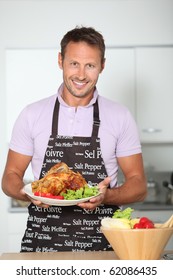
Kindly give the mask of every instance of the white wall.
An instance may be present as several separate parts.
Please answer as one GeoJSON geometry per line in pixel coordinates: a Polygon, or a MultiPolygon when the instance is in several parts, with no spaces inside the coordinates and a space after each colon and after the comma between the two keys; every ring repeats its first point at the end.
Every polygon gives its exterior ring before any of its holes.
{"type": "MultiPolygon", "coordinates": [[[[1,178],[5,163],[7,150],[6,127],[6,95],[5,72],[5,50],[11,48],[59,48],[60,41],[64,33],[78,25],[93,26],[104,35],[107,46],[136,45],[152,45],[173,44],[173,0],[113,0],[90,0],[68,1],[64,0],[30,1],[6,1],[0,1],[0,121],[0,153],[1,157],[0,164],[0,176],[1,178]]],[[[7,214],[8,204],[8,199],[5,195],[0,193],[0,221],[1,225],[0,242],[0,251],[9,251],[7,234],[9,225],[8,220],[11,215],[20,215],[18,214],[7,214]]],[[[22,219],[20,223],[24,223],[22,219]]]]}

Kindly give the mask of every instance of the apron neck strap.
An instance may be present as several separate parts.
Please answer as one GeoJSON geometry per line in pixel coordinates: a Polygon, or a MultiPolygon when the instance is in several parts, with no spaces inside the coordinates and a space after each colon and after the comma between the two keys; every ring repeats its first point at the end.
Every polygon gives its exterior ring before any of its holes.
{"type": "MultiPolygon", "coordinates": [[[[59,114],[59,110],[60,104],[58,99],[57,97],[55,104],[53,113],[52,128],[52,135],[58,135],[58,124],[59,114]]],[[[98,137],[96,136],[98,136],[98,132],[100,124],[99,113],[98,100],[96,100],[96,102],[94,104],[94,117],[93,115],[94,120],[93,125],[92,136],[98,137]]]]}
{"type": "Polygon", "coordinates": [[[94,120],[93,125],[92,136],[96,137],[98,136],[98,132],[100,124],[99,113],[98,100],[98,98],[94,104],[94,114],[93,118],[94,120]]]}
{"type": "Polygon", "coordinates": [[[53,113],[52,128],[52,135],[58,135],[58,126],[59,112],[59,108],[60,104],[58,99],[57,97],[55,104],[53,113]]]}

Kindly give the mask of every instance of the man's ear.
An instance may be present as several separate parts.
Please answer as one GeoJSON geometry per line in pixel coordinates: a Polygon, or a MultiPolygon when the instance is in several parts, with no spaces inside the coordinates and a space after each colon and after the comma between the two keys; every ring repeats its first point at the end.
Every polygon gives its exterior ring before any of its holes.
{"type": "Polygon", "coordinates": [[[105,58],[103,64],[102,62],[100,73],[102,73],[102,71],[103,71],[105,67],[105,63],[106,59],[105,58]]]}
{"type": "Polygon", "coordinates": [[[58,64],[60,69],[62,69],[62,56],[60,52],[58,54],[58,64]]]}

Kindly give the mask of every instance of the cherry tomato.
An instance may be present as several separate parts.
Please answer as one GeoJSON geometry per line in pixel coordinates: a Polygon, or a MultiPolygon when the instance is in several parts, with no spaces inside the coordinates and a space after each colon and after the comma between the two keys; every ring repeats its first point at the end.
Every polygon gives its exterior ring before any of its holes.
{"type": "Polygon", "coordinates": [[[137,224],[134,224],[133,228],[135,229],[136,228],[141,228],[141,224],[139,223],[135,223],[137,224]]]}
{"type": "Polygon", "coordinates": [[[146,229],[149,228],[154,228],[154,225],[152,221],[149,221],[145,223],[144,226],[146,229]]]}
{"type": "Polygon", "coordinates": [[[139,223],[144,224],[149,221],[151,221],[146,217],[141,217],[139,221],[139,223]]]}
{"type": "Polygon", "coordinates": [[[133,228],[135,229],[139,229],[143,228],[142,224],[138,223],[134,224],[133,228]]]}
{"type": "Polygon", "coordinates": [[[154,228],[154,224],[153,223],[150,219],[146,217],[142,217],[141,219],[140,217],[139,223],[142,224],[143,228],[154,228]]]}
{"type": "Polygon", "coordinates": [[[42,196],[48,198],[53,198],[53,195],[50,193],[42,193],[42,196]]]}
{"type": "Polygon", "coordinates": [[[64,199],[64,197],[59,195],[54,195],[50,193],[43,193],[42,196],[47,198],[56,199],[64,199]]]}
{"type": "Polygon", "coordinates": [[[138,223],[135,224],[133,228],[135,229],[139,229],[146,228],[144,229],[154,228],[154,224],[149,218],[145,217],[141,217],[138,223]]]}
{"type": "Polygon", "coordinates": [[[37,192],[34,193],[35,196],[39,196],[53,199],[62,199],[60,200],[64,199],[64,197],[60,195],[55,196],[57,195],[53,195],[50,193],[42,193],[37,191],[37,192]]]}
{"type": "Polygon", "coordinates": [[[41,192],[37,191],[33,193],[35,194],[33,195],[37,196],[41,196],[41,192]]]}
{"type": "Polygon", "coordinates": [[[51,198],[63,200],[64,198],[64,196],[58,195],[56,196],[54,196],[51,198]]]}

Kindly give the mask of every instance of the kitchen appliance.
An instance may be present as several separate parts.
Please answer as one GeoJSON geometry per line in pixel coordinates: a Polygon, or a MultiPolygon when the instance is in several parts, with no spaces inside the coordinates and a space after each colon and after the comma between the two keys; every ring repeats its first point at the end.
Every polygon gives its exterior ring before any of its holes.
{"type": "Polygon", "coordinates": [[[173,260],[173,254],[169,253],[168,254],[164,254],[163,257],[163,259],[168,260],[173,260]]]}
{"type": "Polygon", "coordinates": [[[145,202],[148,203],[157,203],[158,201],[158,185],[156,181],[152,178],[149,178],[147,181],[147,197],[145,198],[145,202]]]}
{"type": "Polygon", "coordinates": [[[163,181],[163,186],[167,188],[168,192],[167,193],[166,199],[166,203],[169,204],[173,205],[173,173],[172,171],[170,178],[170,182],[166,181],[163,181]]]}

